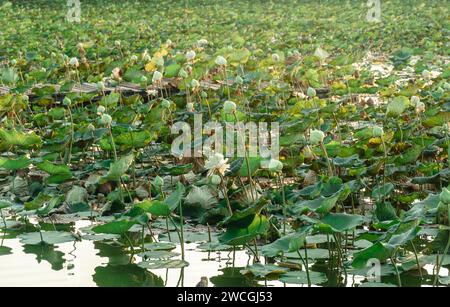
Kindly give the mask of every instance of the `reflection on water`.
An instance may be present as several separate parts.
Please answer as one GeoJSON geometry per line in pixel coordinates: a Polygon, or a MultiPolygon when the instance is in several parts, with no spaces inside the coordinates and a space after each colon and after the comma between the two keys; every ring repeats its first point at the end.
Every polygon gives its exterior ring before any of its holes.
{"type": "MultiPolygon", "coordinates": [[[[138,256],[129,254],[120,243],[113,241],[93,241],[85,240],[61,244],[55,246],[43,245],[22,245],[17,237],[18,232],[0,233],[0,286],[94,286],[123,287],[127,286],[146,287],[179,286],[195,286],[205,275],[209,281],[209,286],[226,287],[287,286],[297,285],[286,285],[276,280],[256,279],[240,273],[248,265],[253,264],[253,257],[242,250],[236,250],[233,257],[233,251],[207,252],[199,249],[197,243],[186,244],[186,259],[190,265],[182,269],[163,269],[147,270],[136,265],[143,260],[138,256]]],[[[364,280],[364,277],[349,275],[346,280],[342,274],[333,274],[328,271],[326,261],[317,261],[312,270],[327,273],[328,283],[321,286],[337,286],[341,285],[354,286],[364,280]]],[[[402,274],[403,286],[409,286],[432,285],[432,267],[427,267],[422,282],[416,272],[407,272],[402,274]]],[[[395,275],[382,276],[382,282],[393,284],[397,282],[395,275]]],[[[76,230],[90,225],[90,221],[80,221],[75,224],[76,230]]],[[[171,252],[181,253],[180,246],[171,252]]]]}

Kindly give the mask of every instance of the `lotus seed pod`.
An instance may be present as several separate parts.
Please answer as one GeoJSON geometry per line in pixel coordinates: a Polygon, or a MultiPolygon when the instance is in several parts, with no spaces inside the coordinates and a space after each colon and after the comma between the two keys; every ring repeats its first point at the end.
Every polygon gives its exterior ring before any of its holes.
{"type": "Polygon", "coordinates": [[[417,96],[412,96],[410,100],[411,101],[411,105],[414,106],[415,106],[420,102],[420,98],[417,96]]]}
{"type": "Polygon", "coordinates": [[[283,167],[283,163],[280,161],[275,159],[271,159],[268,165],[268,170],[272,172],[278,172],[282,171],[283,167]]]}
{"type": "Polygon", "coordinates": [[[164,184],[164,179],[159,176],[156,176],[153,182],[153,184],[157,187],[162,187],[164,184]]]}
{"type": "Polygon", "coordinates": [[[374,126],[372,129],[373,136],[376,137],[382,137],[384,134],[383,128],[379,126],[374,126]]]}
{"type": "Polygon", "coordinates": [[[192,50],[188,51],[186,54],[186,58],[188,61],[192,61],[196,56],[196,52],[192,50]]]}
{"type": "Polygon", "coordinates": [[[100,119],[100,124],[107,126],[111,125],[112,121],[112,117],[108,114],[103,114],[100,119]]]}
{"type": "Polygon", "coordinates": [[[214,185],[219,185],[222,181],[221,177],[218,175],[213,175],[209,178],[211,178],[211,183],[214,185]]]}
{"type": "Polygon", "coordinates": [[[441,192],[439,196],[440,201],[446,204],[450,204],[450,191],[446,188],[444,187],[441,192]]]}
{"type": "Polygon", "coordinates": [[[313,129],[315,130],[311,130],[310,135],[310,143],[314,145],[318,145],[322,143],[325,137],[325,133],[320,130],[313,129]]]}
{"type": "Polygon", "coordinates": [[[68,106],[70,106],[72,103],[71,99],[67,97],[66,96],[63,100],[63,105],[68,106]]]}
{"type": "Polygon", "coordinates": [[[316,95],[316,90],[314,88],[310,87],[309,87],[307,91],[307,96],[311,98],[315,97],[316,95]]]}
{"type": "Polygon", "coordinates": [[[227,61],[223,56],[219,56],[215,59],[215,63],[220,66],[224,66],[227,65],[227,61]]]}
{"type": "Polygon", "coordinates": [[[230,114],[236,112],[237,108],[237,107],[235,103],[231,101],[225,101],[223,107],[224,111],[226,114],[230,114]]]}
{"type": "Polygon", "coordinates": [[[187,103],[186,106],[186,110],[189,112],[194,112],[194,104],[192,103],[187,103]]]}
{"type": "Polygon", "coordinates": [[[97,111],[97,113],[98,115],[102,115],[106,110],[107,109],[103,106],[98,106],[97,111]]]}
{"type": "Polygon", "coordinates": [[[161,81],[163,76],[161,72],[157,71],[155,71],[153,75],[152,82],[157,82],[161,81]]]}

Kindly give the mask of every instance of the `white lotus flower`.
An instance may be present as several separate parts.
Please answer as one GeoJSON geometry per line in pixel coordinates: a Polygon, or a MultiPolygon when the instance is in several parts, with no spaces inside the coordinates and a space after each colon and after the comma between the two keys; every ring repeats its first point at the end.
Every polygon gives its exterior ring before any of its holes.
{"type": "Polygon", "coordinates": [[[118,67],[117,67],[113,69],[112,72],[112,77],[116,80],[121,80],[121,69],[118,67]]]}
{"type": "Polygon", "coordinates": [[[208,171],[208,176],[212,176],[214,174],[221,174],[223,177],[225,174],[225,172],[229,170],[230,166],[227,162],[228,162],[228,159],[225,159],[223,155],[219,153],[215,153],[207,159],[206,164],[205,162],[205,167],[208,171]]]}
{"type": "Polygon", "coordinates": [[[211,206],[213,204],[217,202],[215,198],[211,192],[209,190],[207,186],[197,187],[198,186],[193,186],[192,190],[188,194],[185,199],[186,203],[191,204],[198,204],[202,206],[203,208],[207,208],[211,206]]]}

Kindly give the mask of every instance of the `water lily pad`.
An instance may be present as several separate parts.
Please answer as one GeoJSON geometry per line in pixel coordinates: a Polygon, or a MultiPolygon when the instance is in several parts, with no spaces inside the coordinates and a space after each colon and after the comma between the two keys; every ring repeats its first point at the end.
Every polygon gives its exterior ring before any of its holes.
{"type": "MultiPolygon", "coordinates": [[[[284,274],[280,277],[280,281],[284,283],[293,284],[308,284],[308,282],[307,273],[303,271],[292,271],[294,272],[289,272],[285,274],[284,274]]],[[[311,284],[317,285],[318,284],[324,283],[328,280],[325,274],[320,272],[310,271],[309,273],[311,284]]]]}
{"type": "Polygon", "coordinates": [[[182,260],[158,260],[160,261],[149,262],[145,261],[138,264],[139,267],[147,269],[176,269],[183,268],[189,265],[190,264],[186,261],[182,260]]]}
{"type": "Polygon", "coordinates": [[[46,244],[51,245],[65,243],[75,241],[76,239],[74,235],[68,232],[56,231],[42,231],[41,233],[37,232],[21,234],[19,237],[21,242],[26,245],[33,245],[46,244]]]}
{"type": "Polygon", "coordinates": [[[241,271],[242,274],[252,274],[257,277],[262,278],[263,278],[269,275],[276,275],[285,273],[290,269],[280,267],[275,265],[268,264],[266,265],[259,263],[252,265],[241,271]]]}
{"type": "Polygon", "coordinates": [[[132,226],[136,224],[136,221],[124,220],[118,220],[120,221],[115,221],[105,224],[93,227],[92,229],[95,233],[99,233],[112,234],[121,235],[129,231],[132,226]]]}

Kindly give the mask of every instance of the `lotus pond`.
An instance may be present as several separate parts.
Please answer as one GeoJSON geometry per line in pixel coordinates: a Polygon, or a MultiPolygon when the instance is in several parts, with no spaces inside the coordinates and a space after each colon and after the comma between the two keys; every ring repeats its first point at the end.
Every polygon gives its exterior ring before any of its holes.
{"type": "MultiPolygon", "coordinates": [[[[205,286],[282,287],[286,286],[359,287],[447,287],[450,282],[450,182],[449,7],[445,1],[381,1],[380,21],[374,22],[366,17],[371,8],[366,1],[241,1],[81,1],[79,22],[68,19],[74,8],[65,1],[2,1],[0,5],[0,286],[205,286]],[[223,125],[241,123],[278,123],[279,149],[272,158],[245,150],[244,156],[228,155],[203,147],[203,154],[193,158],[172,149],[178,134],[171,131],[172,125],[181,121],[194,128],[198,116],[223,125]]],[[[219,131],[203,128],[194,143],[214,138],[219,131]]]]}

